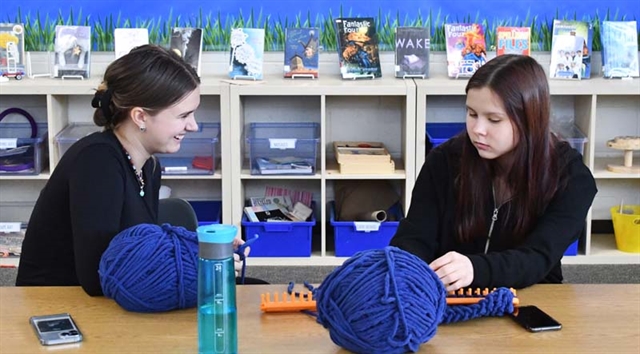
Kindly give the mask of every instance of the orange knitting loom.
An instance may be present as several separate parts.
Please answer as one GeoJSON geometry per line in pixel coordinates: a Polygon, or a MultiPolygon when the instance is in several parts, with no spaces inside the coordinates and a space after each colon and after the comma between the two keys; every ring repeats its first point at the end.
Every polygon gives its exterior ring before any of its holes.
{"type": "MultiPolygon", "coordinates": [[[[456,291],[451,291],[447,292],[447,305],[467,305],[477,303],[485,297],[490,293],[496,290],[496,287],[491,290],[487,288],[482,289],[480,288],[463,288],[456,291]]],[[[509,289],[513,294],[513,306],[519,306],[519,300],[515,289],[511,288],[509,289]]]]}
{"type": "Polygon", "coordinates": [[[291,295],[286,292],[282,292],[282,300],[280,300],[280,293],[275,292],[273,295],[274,299],[272,300],[270,293],[261,293],[261,303],[260,307],[263,312],[290,312],[306,310],[316,311],[316,302],[313,298],[311,292],[295,294],[291,295]]]}
{"type": "MultiPolygon", "coordinates": [[[[273,293],[273,300],[270,293],[261,293],[261,303],[260,307],[263,312],[292,312],[305,310],[316,311],[316,302],[313,298],[311,292],[302,293],[293,295],[286,293],[288,292],[278,293],[273,293]]],[[[464,288],[456,291],[448,292],[446,297],[447,305],[468,305],[477,303],[490,293],[496,290],[495,288],[490,291],[488,288],[483,289],[477,288],[464,288]]],[[[509,288],[514,295],[513,302],[514,306],[519,306],[519,301],[515,289],[509,288]]]]}

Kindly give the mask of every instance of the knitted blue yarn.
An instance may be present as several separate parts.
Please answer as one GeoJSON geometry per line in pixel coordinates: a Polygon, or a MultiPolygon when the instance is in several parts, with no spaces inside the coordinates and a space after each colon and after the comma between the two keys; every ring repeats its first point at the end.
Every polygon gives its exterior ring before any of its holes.
{"type": "Polygon", "coordinates": [[[196,233],[189,231],[182,227],[174,227],[168,224],[160,226],[151,224],[140,224],[124,230],[114,237],[103,254],[99,266],[99,275],[104,295],[115,300],[120,306],[129,311],[140,312],[156,312],[197,306],[198,241],[196,233]]]}
{"type": "Polygon", "coordinates": [[[431,339],[436,333],[438,324],[462,321],[483,316],[500,316],[513,311],[513,295],[508,289],[502,288],[492,293],[477,304],[466,306],[447,306],[444,285],[426,263],[416,256],[392,246],[382,249],[359,252],[329,274],[316,290],[316,296],[318,322],[328,329],[332,340],[336,344],[355,353],[395,353],[416,352],[421,344],[431,339]]]}

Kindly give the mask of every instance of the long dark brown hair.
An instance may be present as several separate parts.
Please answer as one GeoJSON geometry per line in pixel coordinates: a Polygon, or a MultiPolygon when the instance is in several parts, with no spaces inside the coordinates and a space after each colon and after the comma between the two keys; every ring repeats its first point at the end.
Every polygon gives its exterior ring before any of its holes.
{"type": "MultiPolygon", "coordinates": [[[[521,243],[527,233],[531,230],[536,219],[544,210],[558,188],[559,182],[556,153],[554,147],[556,140],[550,131],[550,98],[548,82],[543,68],[531,57],[519,55],[503,55],[490,60],[471,77],[465,89],[466,94],[472,89],[488,88],[503,102],[505,110],[513,125],[514,135],[518,142],[514,149],[508,154],[513,154],[511,167],[507,168],[505,177],[512,195],[509,212],[505,214],[515,244],[521,243]]],[[[459,240],[467,242],[475,238],[485,236],[488,231],[488,223],[486,206],[493,200],[492,189],[496,160],[482,159],[466,133],[462,151],[460,175],[457,179],[458,191],[457,199],[456,230],[459,240]]]]}

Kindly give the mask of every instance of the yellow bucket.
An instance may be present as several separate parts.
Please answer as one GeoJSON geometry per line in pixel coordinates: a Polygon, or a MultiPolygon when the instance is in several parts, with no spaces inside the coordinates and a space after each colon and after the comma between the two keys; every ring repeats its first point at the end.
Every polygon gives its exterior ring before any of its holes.
{"type": "Polygon", "coordinates": [[[623,213],[620,213],[620,207],[617,206],[610,208],[613,224],[617,248],[621,251],[635,253],[640,253],[640,205],[625,205],[622,209],[623,213]]]}

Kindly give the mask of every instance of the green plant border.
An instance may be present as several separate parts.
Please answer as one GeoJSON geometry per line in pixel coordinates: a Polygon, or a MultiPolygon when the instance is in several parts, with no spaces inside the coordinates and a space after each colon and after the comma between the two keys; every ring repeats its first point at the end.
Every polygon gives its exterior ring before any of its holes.
{"type": "MultiPolygon", "coordinates": [[[[97,51],[113,51],[113,33],[115,28],[148,28],[150,43],[168,46],[172,27],[194,27],[203,28],[203,51],[227,51],[229,47],[229,34],[232,28],[265,28],[265,51],[282,51],[286,27],[316,27],[321,29],[320,42],[324,51],[335,51],[337,46],[334,19],[340,17],[354,17],[351,10],[344,12],[342,6],[336,16],[330,10],[326,17],[319,14],[312,19],[311,13],[300,13],[292,19],[279,17],[272,19],[271,15],[263,15],[262,10],[256,13],[252,8],[247,16],[240,11],[237,17],[228,15],[223,19],[221,14],[205,13],[200,9],[197,16],[192,18],[185,18],[170,11],[166,19],[161,18],[137,19],[133,21],[118,14],[92,20],[90,15],[83,16],[81,9],[76,16],[71,8],[66,16],[60,10],[54,19],[46,15],[43,20],[38,10],[33,17],[30,12],[23,16],[20,7],[15,18],[7,18],[8,22],[25,23],[25,51],[53,51],[56,25],[73,25],[92,26],[92,50],[97,51]]],[[[523,20],[518,17],[511,19],[494,19],[489,27],[489,22],[478,13],[459,16],[444,15],[440,10],[434,14],[431,10],[424,16],[419,10],[414,20],[406,16],[401,19],[400,12],[383,14],[380,8],[375,18],[381,51],[394,51],[394,28],[399,26],[418,27],[429,27],[431,31],[431,51],[445,51],[444,23],[482,23],[485,29],[485,36],[490,50],[494,50],[496,28],[500,26],[531,27],[531,51],[551,51],[552,25],[554,19],[587,21],[593,24],[594,32],[593,51],[601,51],[600,27],[602,21],[628,21],[627,15],[620,16],[618,10],[613,15],[608,9],[603,16],[597,10],[593,16],[586,15],[579,19],[577,14],[561,16],[558,9],[554,18],[539,20],[538,16],[532,16],[529,12],[523,20]]]]}

